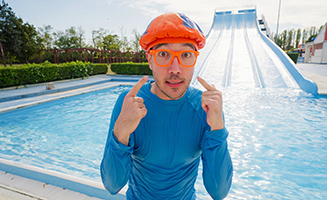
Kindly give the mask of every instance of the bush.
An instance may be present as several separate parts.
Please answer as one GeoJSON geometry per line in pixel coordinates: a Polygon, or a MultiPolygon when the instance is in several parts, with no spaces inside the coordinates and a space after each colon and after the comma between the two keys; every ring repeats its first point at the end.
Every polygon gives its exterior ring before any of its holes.
{"type": "Polygon", "coordinates": [[[78,62],[63,63],[58,65],[56,64],[52,64],[47,61],[41,64],[25,64],[21,66],[9,67],[0,67],[0,88],[30,84],[61,80],[74,78],[87,77],[91,75],[102,74],[106,74],[108,70],[107,64],[93,64],[93,63],[77,61],[78,62]]]}
{"type": "Polygon", "coordinates": [[[115,72],[117,74],[137,75],[152,75],[152,72],[150,68],[148,63],[139,63],[128,62],[124,63],[112,63],[111,66],[111,71],[115,72]]]}
{"type": "Polygon", "coordinates": [[[297,62],[297,58],[298,60],[299,53],[287,53],[290,58],[291,58],[296,65],[297,62]]]}

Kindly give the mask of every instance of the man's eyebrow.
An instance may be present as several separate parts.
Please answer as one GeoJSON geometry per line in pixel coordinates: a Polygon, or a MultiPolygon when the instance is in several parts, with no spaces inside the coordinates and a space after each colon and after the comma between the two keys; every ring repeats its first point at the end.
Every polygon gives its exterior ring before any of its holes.
{"type": "MultiPolygon", "coordinates": [[[[195,48],[193,44],[189,43],[183,43],[183,46],[188,46],[192,48],[194,51],[195,49],[195,48]]],[[[163,43],[159,44],[152,48],[155,50],[162,46],[167,45],[167,43],[163,43]]]]}
{"type": "Polygon", "coordinates": [[[192,48],[194,51],[195,49],[195,48],[193,44],[189,43],[183,43],[184,46],[188,46],[192,48]]]}
{"type": "Polygon", "coordinates": [[[162,46],[167,45],[167,43],[163,43],[156,45],[153,49],[155,50],[162,46]]]}

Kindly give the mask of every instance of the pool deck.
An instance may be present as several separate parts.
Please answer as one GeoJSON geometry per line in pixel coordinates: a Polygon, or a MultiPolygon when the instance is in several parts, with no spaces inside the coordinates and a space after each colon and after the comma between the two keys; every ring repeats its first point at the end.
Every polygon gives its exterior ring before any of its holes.
{"type": "Polygon", "coordinates": [[[298,63],[296,66],[307,78],[313,81],[317,84],[318,90],[318,94],[321,95],[327,95],[327,64],[322,64],[304,63],[298,63]]]}
{"type": "Polygon", "coordinates": [[[103,89],[119,85],[132,85],[143,76],[123,76],[98,75],[83,79],[66,80],[62,81],[52,82],[55,88],[51,90],[46,90],[46,83],[30,85],[26,86],[14,87],[0,89],[0,113],[3,112],[37,104],[58,99],[81,94],[103,89]]]}
{"type": "MultiPolygon", "coordinates": [[[[2,89],[0,91],[0,113],[45,102],[67,97],[107,88],[119,85],[132,85],[143,76],[98,75],[83,79],[79,79],[53,82],[56,89],[46,90],[46,84],[41,84],[29,85],[25,87],[14,87],[2,89]]],[[[95,200],[99,198],[92,197],[63,188],[49,185],[45,183],[15,175],[4,171],[0,171],[0,200],[12,200],[17,199],[21,200],[50,199],[59,199],[63,200],[67,199],[95,200]]],[[[327,64],[316,64],[300,63],[296,65],[307,78],[317,83],[319,95],[327,95],[327,64]]]]}
{"type": "Polygon", "coordinates": [[[99,198],[91,197],[81,193],[76,192],[44,183],[19,176],[15,175],[2,171],[0,171],[0,199],[3,200],[42,200],[49,199],[54,200],[58,199],[63,200],[72,200],[76,199],[81,200],[100,200],[99,198]]]}

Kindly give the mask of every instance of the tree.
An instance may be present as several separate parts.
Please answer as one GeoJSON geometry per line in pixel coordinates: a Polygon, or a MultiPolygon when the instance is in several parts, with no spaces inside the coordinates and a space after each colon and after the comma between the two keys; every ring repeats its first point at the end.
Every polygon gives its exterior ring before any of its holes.
{"type": "Polygon", "coordinates": [[[103,39],[107,34],[108,36],[109,31],[105,29],[101,28],[98,30],[93,30],[92,33],[92,37],[93,47],[96,48],[102,48],[103,46],[103,39]]]}
{"type": "Polygon", "coordinates": [[[299,42],[300,44],[301,34],[301,29],[299,28],[296,33],[295,47],[298,48],[299,42]]]}
{"type": "Polygon", "coordinates": [[[78,27],[77,34],[78,41],[77,41],[80,47],[82,47],[86,46],[85,42],[84,41],[84,37],[85,31],[81,28],[83,27],[78,27]]]}
{"type": "Polygon", "coordinates": [[[288,50],[292,48],[294,43],[292,42],[295,42],[296,47],[298,46],[300,42],[303,44],[304,44],[311,41],[314,37],[316,37],[318,33],[322,28],[324,26],[320,26],[319,30],[317,27],[304,28],[302,31],[302,35],[300,30],[301,29],[297,29],[296,33],[294,29],[289,30],[285,30],[281,33],[275,36],[274,39],[277,45],[284,50],[288,50]],[[276,36],[277,38],[277,43],[276,40],[276,36]]]}
{"type": "Polygon", "coordinates": [[[285,50],[286,48],[286,42],[287,34],[287,30],[285,30],[281,33],[281,37],[282,49],[285,50]]]}
{"type": "Polygon", "coordinates": [[[121,40],[120,41],[119,45],[120,47],[119,49],[122,51],[127,52],[131,51],[131,48],[129,44],[128,40],[126,36],[123,36],[121,40]]]}
{"type": "Polygon", "coordinates": [[[92,39],[94,47],[95,48],[103,50],[121,50],[122,46],[122,43],[118,35],[114,34],[109,34],[109,31],[105,29],[101,28],[98,30],[93,30],[92,33],[92,39]]]}
{"type": "Polygon", "coordinates": [[[120,41],[118,36],[117,35],[113,35],[109,34],[108,35],[102,38],[101,45],[101,49],[106,50],[120,50],[120,41]]]}
{"type": "Polygon", "coordinates": [[[317,34],[316,27],[312,26],[311,28],[310,26],[310,33],[309,31],[310,35],[311,36],[317,34]]]}
{"type": "Polygon", "coordinates": [[[302,45],[303,43],[304,45],[307,38],[308,30],[306,27],[304,30],[303,28],[302,35],[302,45]]]}
{"type": "Polygon", "coordinates": [[[84,45],[84,41],[83,40],[84,36],[84,32],[81,28],[77,29],[73,26],[65,30],[65,32],[61,31],[58,31],[58,32],[54,34],[55,38],[54,45],[59,49],[63,49],[80,48],[84,45]]]}
{"type": "Polygon", "coordinates": [[[20,61],[25,61],[23,62],[28,63],[29,59],[33,57],[38,51],[38,49],[41,49],[41,45],[39,42],[40,40],[37,32],[34,26],[27,23],[25,23],[21,25],[20,36],[21,41],[21,45],[18,52],[17,51],[17,56],[20,61]]]}
{"type": "Polygon", "coordinates": [[[125,36],[124,27],[121,27],[121,36],[119,39],[118,35],[109,33],[109,31],[105,29],[101,28],[97,30],[93,30],[92,33],[92,37],[93,47],[98,49],[107,50],[119,50],[125,52],[129,52],[131,51],[138,52],[140,51],[139,44],[139,40],[141,36],[136,30],[136,29],[133,30],[134,38],[133,38],[129,41],[127,37],[125,36]]]}
{"type": "Polygon", "coordinates": [[[18,37],[14,37],[18,34],[18,32],[16,28],[19,23],[19,21],[23,21],[22,20],[17,18],[11,8],[3,0],[0,6],[0,40],[2,43],[4,52],[9,58],[9,64],[12,65],[12,61],[13,57],[17,51],[17,48],[19,47],[19,43],[18,37]]]}
{"type": "Polygon", "coordinates": [[[277,41],[276,38],[275,39],[277,45],[282,49],[283,49],[283,43],[282,38],[282,34],[277,34],[279,35],[274,36],[277,37],[277,41]]]}
{"type": "Polygon", "coordinates": [[[119,46],[121,51],[128,52],[132,49],[131,48],[128,41],[127,37],[124,35],[126,35],[124,30],[124,26],[123,26],[120,28],[121,32],[121,37],[119,46]]]}
{"type": "Polygon", "coordinates": [[[22,18],[17,18],[11,8],[3,0],[0,5],[0,40],[2,43],[5,54],[9,57],[9,62],[11,66],[12,64],[13,58],[20,59],[20,61],[28,62],[28,60],[32,55],[36,53],[38,47],[37,43],[38,37],[36,30],[34,26],[23,22],[22,18]]]}
{"type": "Polygon", "coordinates": [[[42,48],[46,49],[50,49],[53,48],[53,42],[54,40],[52,30],[54,29],[50,26],[52,25],[44,25],[44,26],[40,28],[39,26],[38,30],[38,34],[40,38],[40,43],[41,41],[42,48]]]}
{"type": "Polygon", "coordinates": [[[133,29],[133,33],[134,37],[131,42],[131,45],[132,51],[137,52],[141,51],[140,50],[139,39],[140,41],[141,36],[142,35],[138,33],[136,29],[133,29]]]}
{"type": "Polygon", "coordinates": [[[286,44],[287,42],[286,50],[291,50],[289,49],[293,48],[293,42],[292,44],[293,38],[294,29],[292,29],[288,31],[287,35],[287,39],[286,44]]]}

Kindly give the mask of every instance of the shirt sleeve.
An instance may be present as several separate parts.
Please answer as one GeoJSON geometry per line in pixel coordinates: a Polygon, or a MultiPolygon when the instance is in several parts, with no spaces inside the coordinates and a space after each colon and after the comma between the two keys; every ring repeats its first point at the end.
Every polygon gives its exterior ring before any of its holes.
{"type": "Polygon", "coordinates": [[[114,125],[120,113],[124,97],[127,94],[125,93],[119,96],[117,101],[113,110],[110,122],[109,131],[107,140],[102,161],[100,167],[101,177],[105,188],[113,195],[118,193],[126,184],[130,176],[132,165],[131,156],[133,152],[133,140],[130,140],[129,147],[119,142],[113,133],[114,125]]]}
{"type": "Polygon", "coordinates": [[[202,150],[203,172],[203,177],[204,185],[206,189],[213,199],[222,199],[226,197],[228,193],[231,186],[233,173],[233,168],[231,158],[228,150],[227,139],[229,133],[226,128],[219,130],[209,131],[205,132],[203,138],[201,146],[202,150]]]}

